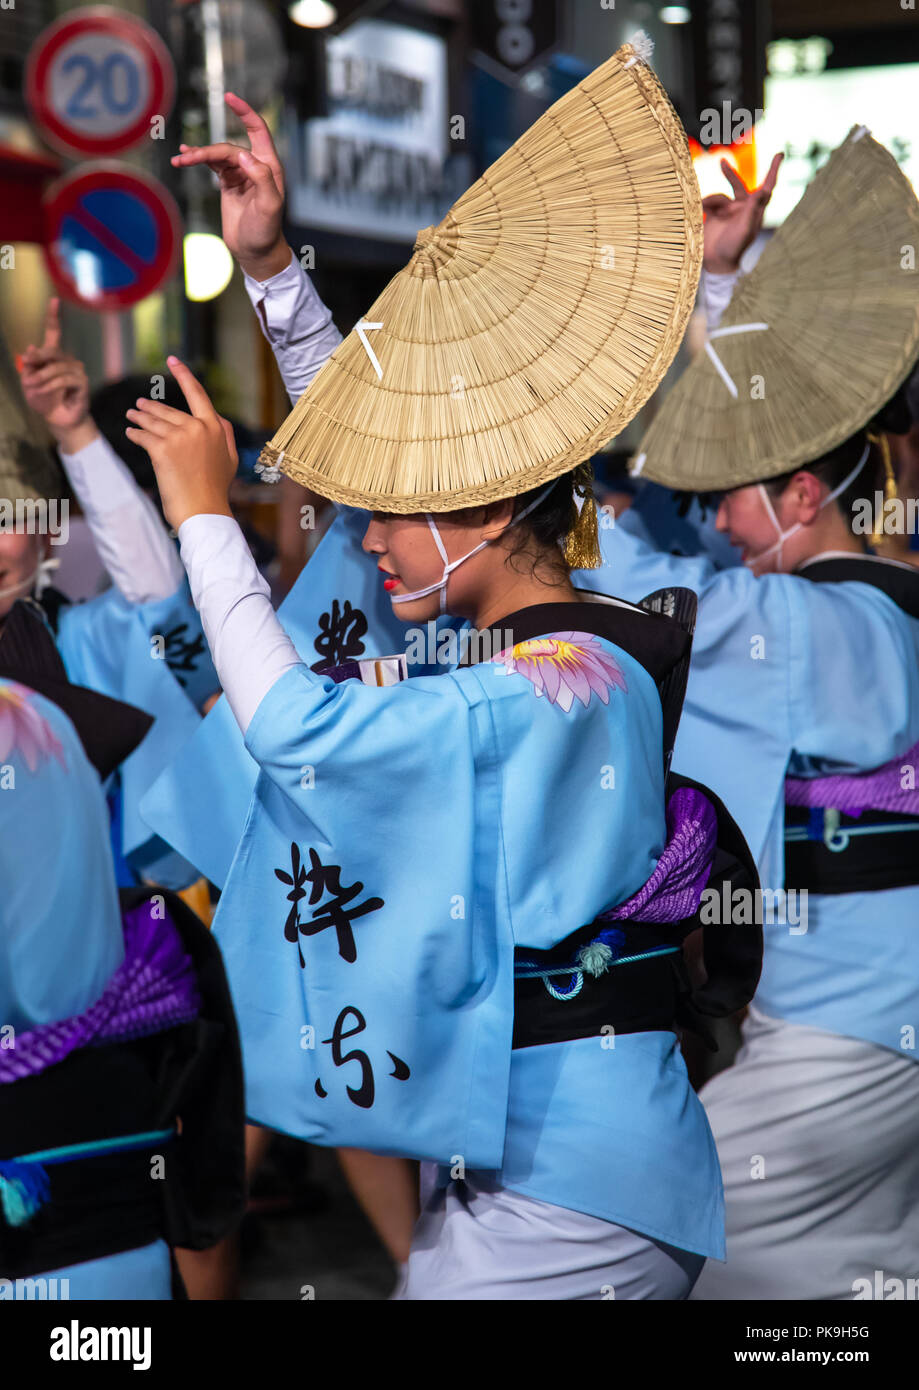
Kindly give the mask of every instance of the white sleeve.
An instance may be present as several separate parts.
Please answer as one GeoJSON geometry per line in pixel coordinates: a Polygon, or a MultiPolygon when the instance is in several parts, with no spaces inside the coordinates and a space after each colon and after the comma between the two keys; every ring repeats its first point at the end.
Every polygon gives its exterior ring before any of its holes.
{"type": "Polygon", "coordinates": [[[244,276],[245,287],[273,353],[292,403],[298,400],[342,339],[332,320],[331,312],[323,303],[296,257],[291,252],[291,261],[287,269],[263,282],[244,276]]]}
{"type": "Polygon", "coordinates": [[[244,735],[258,706],[276,681],[290,668],[302,664],[296,650],[279,621],[271,604],[269,587],[259,571],[237,522],[231,517],[213,514],[198,514],[187,519],[179,528],[182,561],[187,569],[193,599],[198,610],[219,680],[236,720],[244,735]]]}
{"type": "Polygon", "coordinates": [[[700,278],[699,297],[706,319],[709,332],[717,327],[729,303],[741,273],[740,271],[724,274],[716,274],[703,270],[700,278]]]}
{"type": "Polygon", "coordinates": [[[139,486],[128,468],[101,434],[75,454],[59,453],[67,475],[83,510],[99,555],[112,580],[129,604],[142,604],[170,597],[183,581],[182,566],[176,549],[156,508],[139,486]]]}

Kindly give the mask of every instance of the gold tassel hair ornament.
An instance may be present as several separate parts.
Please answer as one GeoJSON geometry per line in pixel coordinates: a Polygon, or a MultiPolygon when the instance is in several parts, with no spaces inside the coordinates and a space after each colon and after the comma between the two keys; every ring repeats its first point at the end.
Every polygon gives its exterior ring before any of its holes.
{"type": "Polygon", "coordinates": [[[573,472],[573,487],[572,502],[577,514],[564,542],[564,558],[571,569],[590,569],[599,568],[603,562],[599,543],[597,506],[593,488],[593,477],[592,468],[589,462],[578,465],[573,472]]]}
{"type": "Polygon", "coordinates": [[[896,476],[892,461],[889,443],[885,432],[873,433],[867,433],[868,441],[879,449],[884,467],[884,506],[881,517],[875,516],[872,534],[872,546],[877,549],[882,546],[885,540],[883,513],[886,509],[886,503],[897,500],[898,496],[896,476]]]}

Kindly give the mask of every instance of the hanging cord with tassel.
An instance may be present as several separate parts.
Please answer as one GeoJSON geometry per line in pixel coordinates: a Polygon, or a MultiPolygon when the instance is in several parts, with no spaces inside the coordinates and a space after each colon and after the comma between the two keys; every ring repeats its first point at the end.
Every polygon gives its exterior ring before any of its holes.
{"type": "Polygon", "coordinates": [[[893,466],[889,443],[886,433],[879,433],[868,433],[867,437],[870,443],[879,449],[884,467],[884,500],[885,504],[880,517],[876,515],[872,535],[872,546],[877,549],[884,545],[885,540],[883,511],[886,511],[886,502],[896,501],[898,496],[896,475],[893,466]]]}
{"type": "Polygon", "coordinates": [[[573,504],[576,510],[576,516],[565,538],[564,549],[565,560],[571,569],[590,569],[599,568],[603,562],[599,539],[597,506],[593,488],[593,475],[591,463],[587,462],[578,465],[573,474],[573,504]]]}

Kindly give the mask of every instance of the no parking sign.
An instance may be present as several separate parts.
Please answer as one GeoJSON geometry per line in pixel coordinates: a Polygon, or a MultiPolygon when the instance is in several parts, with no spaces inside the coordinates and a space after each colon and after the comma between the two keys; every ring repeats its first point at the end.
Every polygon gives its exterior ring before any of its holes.
{"type": "Polygon", "coordinates": [[[151,118],[170,114],[176,81],[169,50],[150,26],[128,14],[103,6],[89,6],[61,19],[44,30],[30,52],[26,76],[26,96],[34,120],[49,143],[67,154],[104,155],[127,149],[151,133],[151,118]]]}
{"type": "Polygon", "coordinates": [[[97,310],[119,310],[129,307],[157,289],[176,267],[182,227],[177,207],[169,192],[155,179],[117,164],[98,163],[66,176],[49,187],[44,198],[46,234],[45,251],[49,271],[60,294],[72,301],[97,310]]]}

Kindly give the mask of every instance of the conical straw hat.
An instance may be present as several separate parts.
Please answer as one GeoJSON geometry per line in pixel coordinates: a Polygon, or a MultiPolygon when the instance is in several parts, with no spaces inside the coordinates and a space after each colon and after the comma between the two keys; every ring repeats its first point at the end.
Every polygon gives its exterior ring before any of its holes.
{"type": "Polygon", "coordinates": [[[39,441],[40,421],[30,413],[23,397],[17,374],[4,341],[0,335],[0,503],[61,497],[64,487],[62,475],[49,448],[39,441]]]}
{"type": "Polygon", "coordinates": [[[460,198],[438,227],[420,231],[413,256],[366,313],[367,329],[346,336],[261,456],[325,497],[359,507],[393,512],[444,511],[512,496],[553,479],[576,466],[627,424],[654,390],[677,351],[694,298],[701,261],[701,201],[683,130],[658,80],[638,54],[639,41],[623,47],[553,106],[460,198]]]}
{"type": "Polygon", "coordinates": [[[632,470],[666,486],[697,491],[719,491],[771,478],[816,459],[860,430],[894,393],[919,355],[919,200],[889,152],[862,127],[855,127],[818,173],[749,275],[740,280],[717,330],[666,397],[641,444],[632,470]]]}

